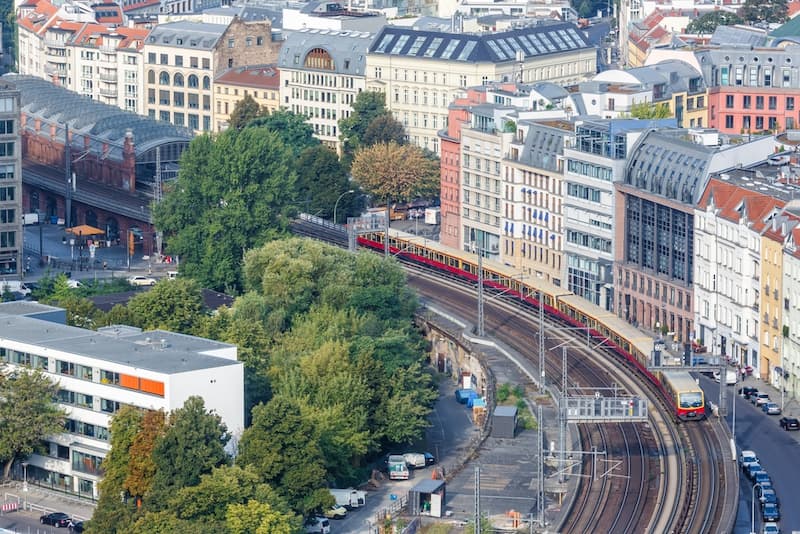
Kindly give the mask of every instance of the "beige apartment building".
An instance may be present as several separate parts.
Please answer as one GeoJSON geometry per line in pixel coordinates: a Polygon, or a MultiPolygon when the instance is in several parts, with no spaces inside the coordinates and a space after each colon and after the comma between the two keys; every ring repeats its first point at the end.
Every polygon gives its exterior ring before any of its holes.
{"type": "Polygon", "coordinates": [[[250,23],[235,19],[228,25],[210,24],[188,21],[183,21],[161,24],[151,31],[145,43],[144,50],[146,77],[144,85],[146,96],[145,111],[152,118],[190,128],[196,132],[209,132],[214,130],[212,99],[214,94],[213,85],[215,76],[227,69],[252,64],[261,64],[276,60],[280,44],[272,41],[271,24],[267,21],[250,23]]]}
{"type": "Polygon", "coordinates": [[[577,83],[596,73],[596,52],[572,23],[555,22],[538,24],[496,33],[476,34],[425,31],[396,26],[385,26],[372,42],[366,58],[367,89],[384,91],[388,108],[405,127],[411,142],[440,154],[438,131],[446,127],[449,103],[468,87],[486,84],[493,81],[520,81],[524,82],[549,81],[563,85],[577,83]]]}
{"type": "Polygon", "coordinates": [[[0,294],[3,290],[1,279],[9,280],[18,279],[23,270],[22,195],[20,125],[20,94],[15,85],[0,79],[0,278],[0,294]]]}
{"type": "Polygon", "coordinates": [[[219,132],[227,129],[230,121],[230,115],[238,102],[246,96],[251,96],[262,109],[271,112],[280,109],[280,73],[275,65],[259,65],[228,69],[214,80],[214,117],[213,122],[215,131],[219,132]]]}

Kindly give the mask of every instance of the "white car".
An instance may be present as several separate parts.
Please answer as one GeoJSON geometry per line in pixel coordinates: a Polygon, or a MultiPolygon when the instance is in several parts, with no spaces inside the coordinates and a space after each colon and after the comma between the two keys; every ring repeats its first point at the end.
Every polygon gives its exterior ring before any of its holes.
{"type": "Polygon", "coordinates": [[[327,518],[315,516],[307,519],[304,525],[304,529],[307,534],[329,534],[331,530],[329,521],[327,518]]]}
{"type": "Polygon", "coordinates": [[[152,286],[156,284],[156,280],[150,277],[139,275],[135,276],[132,276],[127,279],[128,283],[133,286],[152,286]]]}
{"type": "Polygon", "coordinates": [[[764,524],[763,530],[763,534],[780,534],[780,530],[778,524],[774,522],[768,522],[764,524]]]}

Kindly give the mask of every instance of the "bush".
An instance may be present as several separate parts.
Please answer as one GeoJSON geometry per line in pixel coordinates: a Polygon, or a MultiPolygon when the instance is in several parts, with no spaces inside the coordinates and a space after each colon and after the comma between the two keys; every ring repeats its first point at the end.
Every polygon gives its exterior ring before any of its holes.
{"type": "Polygon", "coordinates": [[[511,391],[510,385],[506,383],[501,386],[497,389],[496,396],[497,402],[504,403],[510,397],[511,391]]]}

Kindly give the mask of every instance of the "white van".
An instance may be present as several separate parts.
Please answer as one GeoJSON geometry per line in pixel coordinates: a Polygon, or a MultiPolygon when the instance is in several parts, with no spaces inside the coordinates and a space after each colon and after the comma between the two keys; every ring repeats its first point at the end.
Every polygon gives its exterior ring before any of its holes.
{"type": "Polygon", "coordinates": [[[323,517],[311,517],[306,520],[304,525],[304,529],[307,534],[328,534],[331,532],[330,523],[328,519],[323,517]]]}
{"type": "Polygon", "coordinates": [[[15,280],[0,280],[0,293],[4,292],[7,290],[11,292],[19,293],[26,296],[31,294],[31,290],[25,284],[24,282],[15,280]]]}

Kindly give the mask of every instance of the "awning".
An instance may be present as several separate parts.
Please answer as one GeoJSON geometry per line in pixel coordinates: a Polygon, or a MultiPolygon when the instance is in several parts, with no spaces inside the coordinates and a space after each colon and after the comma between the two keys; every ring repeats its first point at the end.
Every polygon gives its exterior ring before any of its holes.
{"type": "Polygon", "coordinates": [[[80,225],[65,229],[67,233],[77,235],[89,236],[100,235],[104,235],[105,231],[89,225],[80,225]]]}

